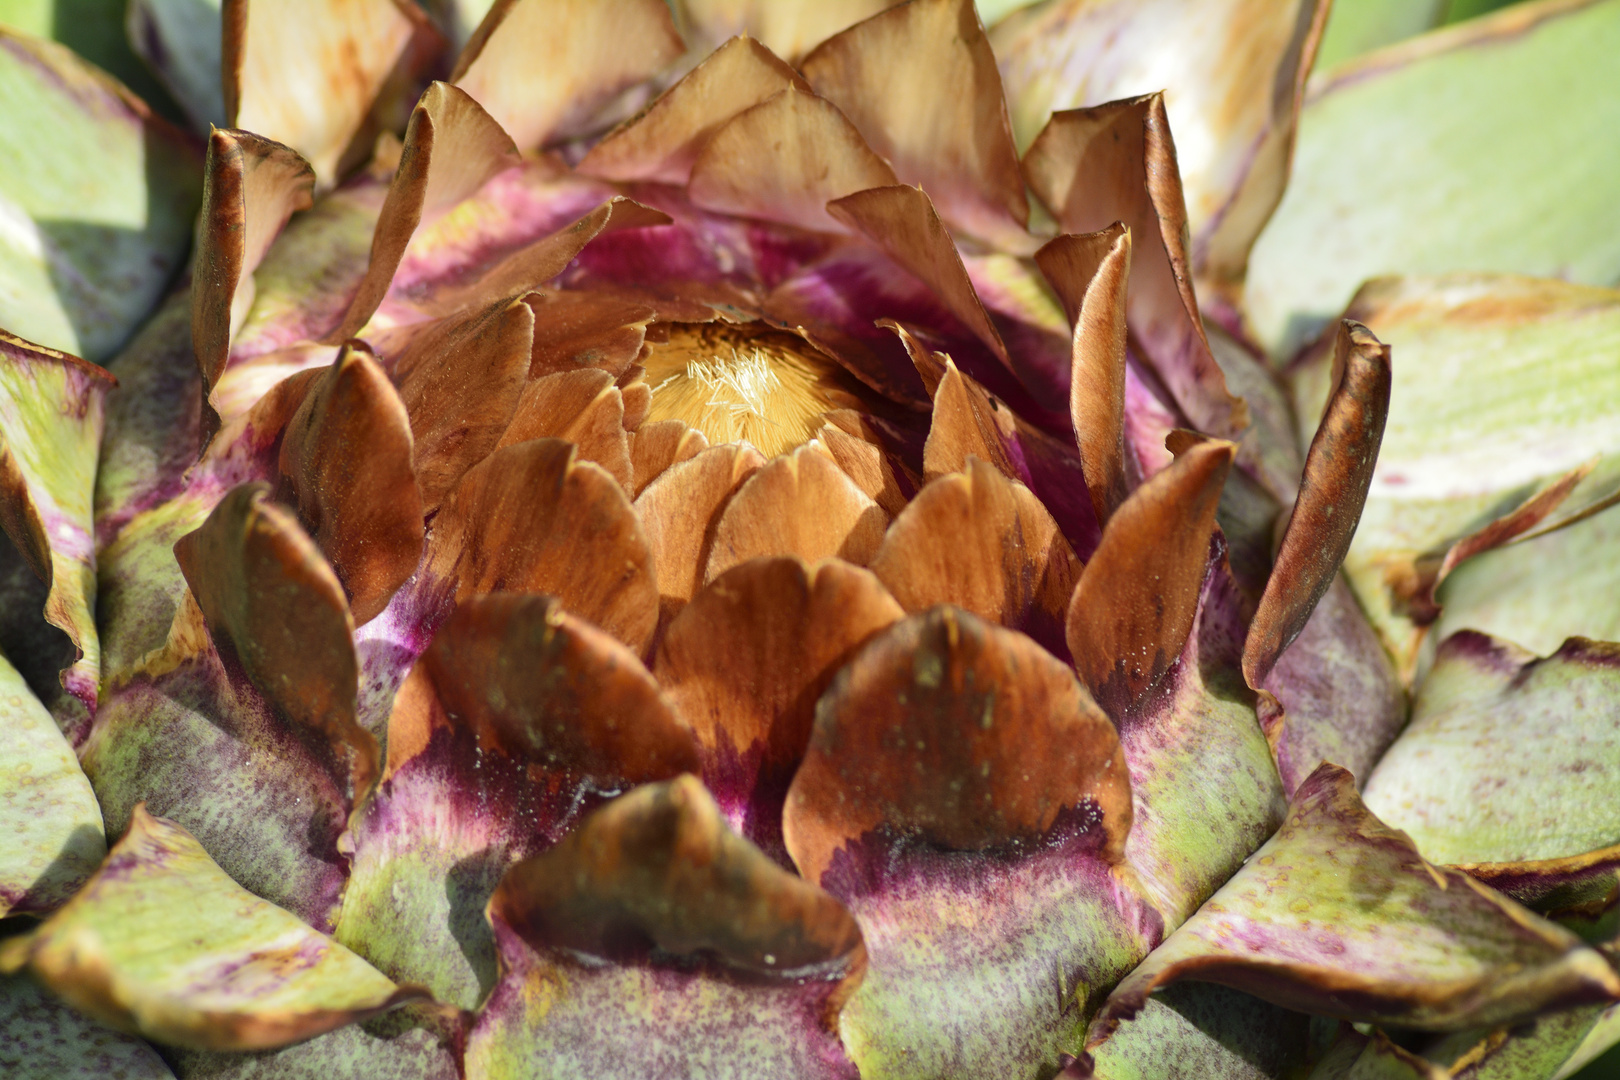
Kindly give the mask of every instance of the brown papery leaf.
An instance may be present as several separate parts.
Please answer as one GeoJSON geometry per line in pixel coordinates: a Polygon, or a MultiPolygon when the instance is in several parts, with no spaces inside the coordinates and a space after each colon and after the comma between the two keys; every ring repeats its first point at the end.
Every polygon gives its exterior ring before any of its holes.
{"type": "Polygon", "coordinates": [[[530,293],[523,298],[535,314],[535,331],[529,378],[534,378],[589,367],[604,370],[616,378],[624,374],[638,357],[646,337],[646,327],[658,316],[655,308],[634,299],[583,291],[557,290],[530,293]]]}
{"type": "Polygon", "coordinates": [[[654,672],[682,719],[691,727],[708,757],[724,760],[759,751],[758,774],[787,780],[803,755],[814,719],[815,703],[835,673],[871,635],[904,617],[904,613],[871,572],[832,559],[811,566],[794,557],[759,558],[729,569],[696,595],[667,628],[658,646],[654,672]]]}
{"type": "Polygon", "coordinates": [[[587,777],[605,788],[664,780],[698,767],[697,746],[638,657],[603,631],[568,613],[554,597],[503,593],[466,598],[439,630],[422,660],[441,703],[455,722],[489,734],[506,751],[545,766],[587,777]]]}
{"type": "Polygon", "coordinates": [[[1157,683],[1181,652],[1193,622],[1208,560],[1216,509],[1236,449],[1232,443],[1214,440],[1192,447],[1133,492],[1104,527],[1100,544],[1082,573],[1068,609],[1067,640],[1077,671],[1100,703],[1117,719],[1157,683]]]}
{"type": "Polygon", "coordinates": [[[607,135],[588,152],[575,169],[579,173],[617,182],[652,181],[673,184],[686,184],[705,141],[731,118],[790,87],[809,92],[809,86],[798,74],[763,45],[747,36],[738,36],[722,45],[667,91],[644,112],[607,135]]]}
{"type": "Polygon", "coordinates": [[[1259,689],[1279,656],[1296,638],[1337,573],[1356,530],[1371,482],[1388,413],[1391,388],[1390,350],[1363,325],[1344,319],[1339,328],[1334,355],[1335,385],[1308,452],[1298,495],[1244,646],[1243,671],[1250,688],[1259,689]]]}
{"type": "Polygon", "coordinates": [[[505,591],[549,594],[558,598],[566,610],[603,628],[642,656],[657,624],[658,591],[648,544],[623,489],[603,468],[575,459],[574,446],[555,439],[540,439],[501,448],[468,471],[433,523],[424,564],[431,578],[454,583],[457,601],[479,594],[505,591]]]}
{"type": "Polygon", "coordinates": [[[708,440],[701,432],[687,426],[683,421],[672,419],[645,423],[628,433],[633,476],[632,496],[639,499],[649,485],[673,465],[691,459],[709,447],[708,440]]]}
{"type": "Polygon", "coordinates": [[[986,623],[959,609],[945,607],[910,617],[880,633],[837,676],[821,700],[808,753],[790,788],[783,825],[789,851],[804,877],[818,882],[837,851],[881,827],[959,850],[979,850],[1040,837],[1055,825],[1060,813],[1089,805],[1100,819],[1104,855],[1113,862],[1122,857],[1132,815],[1130,787],[1117,731],[1067,667],[1025,636],[986,623]]]}
{"type": "Polygon", "coordinates": [[[719,212],[766,219],[822,232],[844,232],[848,223],[829,215],[826,204],[857,191],[897,183],[893,169],[865,143],[856,129],[834,105],[806,90],[789,87],[758,105],[748,108],[720,127],[699,152],[691,169],[688,193],[696,205],[719,212]]]}
{"type": "Polygon", "coordinates": [[[924,475],[929,482],[942,476],[965,471],[972,456],[990,463],[1010,479],[1021,479],[1006,446],[1013,437],[1016,423],[1012,413],[984,390],[976,381],[960,372],[948,359],[945,372],[936,389],[929,433],[924,449],[924,475]]]}
{"type": "Polygon", "coordinates": [[[496,0],[462,51],[450,80],[468,93],[526,150],[538,147],[583,121],[617,94],[651,76],[681,55],[685,48],[663,0],[496,0]]]}
{"type": "Polygon", "coordinates": [[[310,162],[323,187],[334,184],[343,154],[361,127],[389,76],[415,36],[434,32],[424,13],[406,0],[246,0],[224,0],[222,60],[224,102],[228,126],[258,132],[289,145],[310,162]]]}
{"type": "Polygon", "coordinates": [[[1123,432],[1126,375],[1127,287],[1131,272],[1131,231],[1120,221],[1097,233],[1058,236],[1035,253],[1035,261],[1062,301],[1073,328],[1071,371],[1070,412],[1081,455],[1082,467],[1098,521],[1104,524],[1129,493],[1123,432]]]}
{"type": "Polygon", "coordinates": [[[926,192],[904,184],[864,190],[827,204],[827,213],[866,236],[894,261],[926,284],[957,319],[980,339],[1009,371],[1013,370],[1005,345],[973,287],[954,241],[936,213],[926,192]]]}
{"type": "Polygon", "coordinates": [[[203,381],[204,413],[203,446],[218,428],[219,418],[208,397],[227,364],[232,336],[247,314],[254,297],[252,273],[293,212],[311,207],[315,175],[308,162],[292,149],[249,132],[214,129],[210,135],[205,167],[203,200],[192,289],[192,345],[203,381]]]}
{"type": "Polygon", "coordinates": [[[442,315],[454,313],[470,307],[481,307],[499,299],[509,300],[517,298],[557,277],[593,238],[624,228],[637,228],[669,224],[671,220],[668,215],[617,195],[565,228],[515,251],[468,283],[437,289],[416,305],[427,314],[442,315]]]}
{"type": "Polygon", "coordinates": [[[844,960],[859,971],[860,929],[843,906],[816,886],[790,874],[728,829],[716,803],[694,776],[684,776],[664,784],[647,785],[598,809],[556,847],[509,870],[490,901],[490,913],[537,948],[558,947],[620,959],[646,944],[679,956],[705,951],[736,967],[766,975],[844,960]]]}
{"type": "Polygon", "coordinates": [[[413,446],[406,408],[379,364],[362,341],[345,345],[336,362],[313,383],[287,426],[280,451],[279,470],[296,503],[302,521],[328,559],[346,591],[354,621],[361,625],[377,615],[416,569],[423,547],[423,507],[413,465],[413,446]]]}
{"type": "Polygon", "coordinates": [[[610,374],[592,367],[533,379],[525,386],[510,424],[499,445],[504,446],[537,438],[554,437],[575,444],[579,458],[600,465],[629,492],[633,483],[623,399],[610,374]]]}
{"type": "Polygon", "coordinates": [[[689,459],[673,463],[643,490],[634,503],[653,556],[660,597],[661,620],[667,622],[696,594],[703,582],[720,514],[744,482],[766,463],[756,449],[744,443],[723,445],[700,450],[689,459]]]}
{"type": "Polygon", "coordinates": [[[520,163],[517,148],[505,131],[465,92],[438,80],[429,85],[410,115],[400,159],[375,227],[368,269],[340,325],[322,340],[336,344],[358,333],[376,311],[385,296],[413,235],[424,220],[430,221],[465,200],[496,174],[520,163]]]}
{"type": "Polygon", "coordinates": [[[500,301],[488,307],[442,319],[415,337],[394,365],[394,376],[409,417],[415,448],[414,464],[425,512],[433,511],[473,465],[487,456],[499,443],[517,408],[530,364],[534,321],[531,309],[520,301],[500,301]]]}
{"type": "Polygon", "coordinates": [[[1173,143],[1161,95],[1155,94],[1088,108],[1056,112],[1024,156],[1023,169],[1031,189],[1067,232],[1081,234],[1104,229],[1121,220],[1131,229],[1132,253],[1127,305],[1130,329],[1178,405],[1197,428],[1222,436],[1237,435],[1247,424],[1246,406],[1228,391],[1205,334],[1191,280],[1186,247],[1186,212],[1173,143]]]}
{"type": "Polygon", "coordinates": [[[795,555],[809,562],[834,557],[865,566],[876,552],[889,522],[888,515],[856,486],[828,456],[813,447],[805,446],[771,461],[746,480],[722,512],[717,524],[705,574],[706,582],[748,559],[768,555],[795,555]]]}
{"type": "Polygon", "coordinates": [[[980,459],[971,458],[965,472],[946,475],[929,483],[894,521],[870,566],[906,612],[916,613],[941,604],[956,605],[986,620],[1025,632],[1061,659],[1066,659],[1065,626],[1070,597],[1083,567],[1048,511],[1030,491],[980,459]]]}
{"type": "Polygon", "coordinates": [[[328,740],[340,760],[348,759],[354,796],[358,800],[376,778],[379,754],[376,738],[358,724],[356,714],[359,667],[353,641],[353,624],[341,582],[291,512],[268,501],[266,485],[246,484],[229,491],[200,528],[177,541],[174,554],[216,644],[229,646],[252,683],[285,719],[328,740]]]}
{"type": "Polygon", "coordinates": [[[827,413],[815,437],[833,459],[858,487],[892,516],[901,513],[907,502],[907,496],[901,487],[899,471],[882,440],[863,415],[853,410],[841,409],[827,413]]]}
{"type": "Polygon", "coordinates": [[[971,0],[915,0],[858,23],[817,47],[799,66],[813,87],[843,111],[877,152],[892,163],[900,180],[927,190],[953,225],[984,239],[1010,246],[1027,243],[1028,206],[995,57],[971,0]]]}
{"type": "Polygon", "coordinates": [[[758,39],[777,56],[794,63],[816,46],[838,32],[895,4],[901,0],[742,0],[682,0],[681,6],[685,17],[683,24],[693,39],[712,43],[734,34],[746,34],[758,39]]]}

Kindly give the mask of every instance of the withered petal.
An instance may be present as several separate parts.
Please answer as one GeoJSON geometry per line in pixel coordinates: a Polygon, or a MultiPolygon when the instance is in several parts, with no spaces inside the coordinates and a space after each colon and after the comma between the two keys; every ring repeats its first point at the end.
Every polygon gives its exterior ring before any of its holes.
{"type": "Polygon", "coordinates": [[[816,702],[835,673],[869,637],[905,615],[872,573],[833,559],[812,566],[790,556],[754,559],[726,571],[699,592],[671,623],[661,637],[653,670],[680,717],[692,729],[703,752],[702,775],[743,834],[766,848],[781,844],[779,836],[761,835],[777,828],[781,800],[809,740],[816,702]],[[758,801],[775,804],[764,809],[769,820],[758,822],[758,801]]]}
{"type": "Polygon", "coordinates": [[[786,871],[728,829],[718,806],[695,777],[684,776],[668,782],[643,787],[600,808],[554,849],[510,868],[490,902],[490,914],[537,948],[563,948],[612,957],[654,947],[672,954],[711,953],[732,966],[757,973],[788,972],[856,958],[862,942],[860,930],[844,906],[820,889],[786,871]]]}
{"type": "Polygon", "coordinates": [[[1031,189],[1069,234],[1093,232],[1121,220],[1129,227],[1133,240],[1127,307],[1130,329],[1178,405],[1198,429],[1223,437],[1236,436],[1248,423],[1243,401],[1231,395],[1210,349],[1194,294],[1186,247],[1186,215],[1173,142],[1160,93],[1097,106],[1055,113],[1025,155],[1022,169],[1031,189]]]}
{"type": "Polygon", "coordinates": [[[314,381],[284,431],[278,469],[293,497],[301,518],[343,584],[355,624],[362,624],[379,614],[418,566],[423,546],[423,505],[413,465],[413,445],[406,407],[374,356],[361,341],[347,343],[335,363],[314,381]]]}
{"type": "Polygon", "coordinates": [[[1082,567],[1051,515],[1027,487],[1013,481],[986,462],[971,457],[964,472],[939,477],[926,485],[895,519],[870,567],[906,611],[914,614],[941,604],[952,604],[990,622],[1025,632],[1060,659],[1069,659],[1064,629],[1070,598],[1082,567]]]}
{"type": "Polygon", "coordinates": [[[657,309],[634,298],[577,290],[549,290],[528,293],[523,299],[535,313],[534,343],[529,374],[531,378],[589,367],[606,371],[615,378],[623,375],[641,353],[648,324],[657,319],[657,309]]]}
{"type": "Polygon", "coordinates": [[[495,175],[519,163],[518,149],[510,137],[464,90],[436,80],[427,88],[411,113],[400,158],[376,224],[367,271],[340,324],[322,340],[338,344],[358,333],[380,306],[418,226],[459,204],[495,175]]]}
{"type": "Polygon", "coordinates": [[[716,130],[695,157],[687,190],[695,205],[719,212],[766,219],[821,232],[843,232],[849,223],[829,214],[826,204],[851,193],[897,183],[891,167],[865,143],[856,129],[833,103],[792,85],[760,103],[742,111],[716,130]]]}
{"type": "Polygon", "coordinates": [[[759,42],[745,35],[729,39],[656,100],[647,110],[605,136],[581,159],[576,172],[618,182],[646,181],[685,185],[706,141],[728,120],[790,87],[809,92],[809,86],[800,75],[759,42]]]}
{"type": "Polygon", "coordinates": [[[1326,409],[1306,457],[1300,489],[1245,644],[1243,667],[1249,686],[1258,690],[1277,660],[1300,633],[1319,600],[1333,582],[1354,535],[1370,487],[1388,413],[1391,387],[1390,350],[1363,325],[1344,319],[1338,331],[1334,365],[1339,374],[1326,409]]]}
{"type": "Polygon", "coordinates": [[[696,456],[709,447],[707,438],[699,430],[688,427],[683,421],[672,419],[645,423],[628,433],[633,477],[632,496],[638,500],[650,484],[672,466],[696,456]]]}
{"type": "Polygon", "coordinates": [[[794,64],[816,46],[838,32],[903,0],[741,0],[680,0],[679,9],[683,15],[682,23],[693,40],[712,44],[732,35],[747,34],[759,40],[777,56],[794,64]]]}
{"type": "Polygon", "coordinates": [[[947,359],[944,372],[934,390],[934,407],[924,448],[924,477],[930,481],[942,476],[966,471],[970,456],[990,463],[1010,479],[1024,480],[1007,446],[1015,440],[1016,422],[1011,411],[986,392],[977,381],[959,371],[952,360],[947,359]]]}
{"type": "Polygon", "coordinates": [[[879,547],[890,519],[883,509],[857,487],[829,456],[812,447],[802,446],[790,454],[777,457],[749,477],[723,509],[716,525],[703,580],[710,581],[730,568],[757,556],[790,554],[811,562],[834,557],[862,566],[868,563],[879,547]]]}
{"type": "Polygon", "coordinates": [[[981,238],[1007,246],[1027,243],[1028,206],[994,53],[971,0],[915,0],[864,20],[819,45],[799,66],[812,86],[844,112],[876,151],[892,163],[901,181],[928,190],[952,224],[981,238]]]}
{"type": "MultiPolygon", "coordinates": [[[[941,222],[926,191],[903,184],[863,190],[828,203],[828,214],[866,236],[894,261],[926,284],[947,309],[989,349],[999,362],[1012,372],[1012,363],[1004,343],[977,294],[952,237],[941,222]]],[[[924,0],[929,3],[955,2],[951,0],[924,0]]]]}
{"type": "Polygon", "coordinates": [[[1124,436],[1128,288],[1132,259],[1132,234],[1123,222],[1116,222],[1098,233],[1058,236],[1035,253],[1035,261],[1064,304],[1073,332],[1069,409],[1087,485],[1098,520],[1104,524],[1129,493],[1124,436]]]}
{"type": "Polygon", "coordinates": [[[705,579],[720,515],[745,481],[766,464],[764,457],[746,443],[721,445],[699,450],[687,460],[673,462],[643,488],[634,504],[651,552],[660,596],[660,620],[667,623],[695,595],[705,579]]]}
{"type": "Polygon", "coordinates": [[[386,81],[416,36],[435,32],[415,3],[388,0],[225,0],[221,14],[223,27],[222,66],[226,125],[262,133],[291,147],[309,161],[323,186],[334,184],[343,155],[365,121],[386,81]]]}
{"type": "Polygon", "coordinates": [[[1068,610],[1067,639],[1077,671],[1098,700],[1117,719],[1160,679],[1181,652],[1193,623],[1204,578],[1218,502],[1236,450],[1232,443],[1213,440],[1195,445],[1133,492],[1104,526],[1101,542],[1080,576],[1068,610]]]}
{"type": "Polygon", "coordinates": [[[658,0],[496,0],[461,52],[450,80],[474,98],[524,150],[536,148],[585,120],[613,96],[653,75],[685,50],[667,5],[658,0]]]}
{"type": "Polygon", "coordinates": [[[657,623],[658,597],[652,554],[623,488],[600,466],[576,460],[574,446],[556,439],[540,439],[501,448],[468,471],[433,523],[424,560],[425,573],[438,581],[453,582],[457,600],[483,593],[510,591],[556,595],[566,610],[588,620],[644,655],[657,623]]]}
{"type": "Polygon", "coordinates": [[[1086,829],[1096,827],[1098,848],[1109,862],[1121,858],[1132,817],[1130,785],[1116,730],[1066,666],[1021,634],[991,625],[960,609],[944,607],[904,619],[873,637],[837,675],[820,701],[809,749],[789,792],[783,822],[788,851],[809,881],[821,881],[840,849],[882,828],[896,840],[915,836],[949,848],[972,851],[1040,837],[1055,826],[1065,811],[1081,813],[1086,829]]]}
{"type": "Polygon", "coordinates": [[[293,212],[311,207],[316,173],[296,150],[250,132],[215,129],[210,134],[205,167],[203,200],[192,289],[192,338],[205,398],[203,443],[217,430],[218,418],[207,398],[226,367],[232,337],[248,313],[254,299],[253,272],[293,212]]]}
{"type": "Polygon", "coordinates": [[[815,437],[833,459],[858,487],[892,516],[900,513],[908,501],[906,491],[916,489],[910,477],[902,484],[903,467],[894,460],[881,437],[862,414],[848,409],[838,409],[825,414],[815,437]]]}
{"type": "Polygon", "coordinates": [[[625,421],[625,402],[611,375],[595,367],[537,377],[525,386],[510,423],[498,446],[505,446],[544,437],[554,437],[575,444],[579,458],[600,465],[629,492],[634,482],[625,421]]]}
{"type": "Polygon", "coordinates": [[[425,513],[434,511],[469,469],[495,449],[512,418],[524,388],[531,359],[534,319],[531,308],[520,301],[501,300],[491,305],[442,319],[416,335],[394,364],[393,375],[409,418],[414,444],[414,466],[425,513]]]}
{"type": "Polygon", "coordinates": [[[359,667],[353,639],[354,627],[341,581],[291,513],[268,500],[265,484],[244,484],[227,493],[200,528],[175,543],[175,556],[216,643],[232,650],[252,683],[286,719],[326,739],[340,759],[348,758],[354,797],[363,795],[377,775],[379,751],[375,737],[359,725],[356,715],[359,667]]]}
{"type": "Polygon", "coordinates": [[[421,661],[452,723],[491,733],[497,746],[540,765],[585,777],[605,788],[667,779],[698,767],[697,745],[636,655],[607,634],[564,610],[555,597],[501,593],[467,597],[441,627],[421,661]]]}

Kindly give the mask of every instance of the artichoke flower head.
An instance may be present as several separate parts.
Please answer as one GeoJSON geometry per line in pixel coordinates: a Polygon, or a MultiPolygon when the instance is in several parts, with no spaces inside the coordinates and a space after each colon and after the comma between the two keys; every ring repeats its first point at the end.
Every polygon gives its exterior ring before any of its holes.
{"type": "MultiPolygon", "coordinates": [[[[161,0],[133,0],[135,41],[205,137],[194,140],[63,48],[7,32],[3,77],[140,144],[198,210],[189,271],[151,224],[84,278],[85,308],[39,309],[0,338],[6,569],[4,804],[23,826],[0,850],[0,972],[23,1067],[90,1076],[92,1043],[134,1077],[991,1077],[1564,1075],[1620,1038],[1610,913],[1620,892],[1620,646],[1575,636],[1544,657],[1473,629],[1436,633],[1452,571],[1510,542],[1595,520],[1613,502],[1611,457],[1437,520],[1423,549],[1391,553],[1356,534],[1364,511],[1389,536],[1378,451],[1403,435],[1391,348],[1372,330],[1465,287],[1417,280],[1369,285],[1280,381],[1252,340],[1244,283],[1253,244],[1284,192],[1304,88],[1329,5],[1049,0],[985,29],[971,0],[714,3],[707,0],[231,1],[199,30],[161,0]],[[159,287],[123,295],[118,259],[155,266],[159,287]],[[1500,783],[1512,746],[1534,759],[1523,788],[1500,783]]],[[[1526,320],[1620,309],[1609,290],[1516,282],[1526,320]]],[[[1596,5],[1543,0],[1544,19],[1596,5]]]]}

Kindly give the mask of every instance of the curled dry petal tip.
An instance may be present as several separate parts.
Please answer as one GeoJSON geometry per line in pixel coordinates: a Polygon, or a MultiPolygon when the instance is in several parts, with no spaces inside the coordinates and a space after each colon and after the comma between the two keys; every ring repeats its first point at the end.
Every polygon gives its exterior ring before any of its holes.
{"type": "Polygon", "coordinates": [[[1280,655],[1299,634],[1317,603],[1331,584],[1353,539],[1372,480],[1389,408],[1391,385],[1390,349],[1361,324],[1344,319],[1338,332],[1334,360],[1334,386],[1327,408],[1307,454],[1299,492],[1244,648],[1243,673],[1251,688],[1259,689],[1280,655]]]}

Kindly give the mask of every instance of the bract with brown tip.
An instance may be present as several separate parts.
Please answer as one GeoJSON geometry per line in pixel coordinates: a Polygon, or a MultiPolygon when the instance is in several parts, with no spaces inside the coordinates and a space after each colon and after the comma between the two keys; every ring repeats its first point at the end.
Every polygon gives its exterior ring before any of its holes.
{"type": "Polygon", "coordinates": [[[688,459],[672,463],[641,491],[634,504],[651,552],[659,591],[660,621],[667,624],[701,588],[711,556],[720,516],[744,482],[766,464],[764,457],[748,444],[725,444],[700,450],[688,459]]]}
{"type": "Polygon", "coordinates": [[[1362,325],[1344,319],[1339,328],[1334,362],[1337,376],[1328,405],[1306,457],[1299,490],[1245,646],[1243,670],[1250,687],[1259,689],[1280,655],[1302,631],[1316,605],[1335,578],[1354,535],[1371,482],[1389,406],[1391,383],[1390,350],[1362,325]]]}
{"type": "Polygon", "coordinates": [[[793,556],[754,559],[720,574],[673,619],[660,639],[653,671],[680,717],[693,730],[703,754],[701,775],[738,832],[785,862],[780,831],[781,805],[810,738],[816,701],[839,667],[872,635],[905,615],[872,573],[832,559],[811,566],[793,556]]]}
{"type": "Polygon", "coordinates": [[[1070,598],[1082,567],[1052,517],[1030,491],[980,459],[970,458],[964,473],[948,474],[927,484],[895,519],[870,567],[906,611],[916,613],[941,604],[955,605],[988,621],[1027,633],[1060,659],[1069,658],[1064,629],[1070,598]]]}
{"type": "Polygon", "coordinates": [[[845,908],[822,890],[785,871],[727,828],[720,810],[695,777],[686,776],[624,795],[596,811],[561,844],[510,869],[490,903],[489,916],[501,948],[504,976],[479,1015],[466,1048],[469,1075],[489,1078],[654,1075],[668,1068],[687,1075],[791,1076],[817,1080],[853,1080],[855,1073],[834,1035],[839,1007],[862,973],[861,931],[845,908]],[[618,1008],[626,999],[645,1003],[647,1013],[618,1008]],[[609,965],[586,957],[608,957],[631,962],[609,965]],[[711,1036],[696,1043],[688,1036],[696,1029],[711,1036]]]}
{"type": "Polygon", "coordinates": [[[1022,165],[1031,189],[1068,233],[1088,233],[1123,220],[1133,237],[1127,308],[1130,329],[1178,406],[1198,429],[1223,437],[1233,437],[1248,425],[1244,403],[1230,394],[1209,346],[1194,293],[1185,242],[1186,214],[1172,139],[1161,95],[1156,94],[1055,114],[1024,156],[1022,165]]]}
{"type": "Polygon", "coordinates": [[[1062,300],[1073,330],[1069,408],[1089,491],[1098,520],[1104,523],[1130,492],[1124,437],[1128,287],[1131,271],[1132,232],[1120,221],[1103,230],[1082,236],[1062,235],[1042,247],[1033,257],[1062,300]]]}
{"type": "Polygon", "coordinates": [[[876,553],[889,522],[887,514],[824,453],[804,445],[791,453],[774,459],[745,480],[716,521],[703,580],[710,581],[728,569],[757,556],[794,555],[811,562],[834,557],[865,566],[876,553]]]}
{"type": "Polygon", "coordinates": [[[740,113],[791,87],[808,92],[809,86],[800,75],[759,42],[743,34],[726,42],[702,61],[641,114],[608,134],[591,148],[576,168],[583,174],[621,182],[640,181],[685,184],[706,142],[720,127],[740,113]]]}
{"type": "Polygon", "coordinates": [[[1195,445],[1131,494],[1104,526],[1101,542],[1082,572],[1067,613],[1067,640],[1077,671],[1101,704],[1117,718],[1158,682],[1183,648],[1193,622],[1208,560],[1217,504],[1236,449],[1230,442],[1213,441],[1195,445]]]}
{"type": "Polygon", "coordinates": [[[348,756],[353,793],[359,797],[377,776],[379,752],[375,738],[357,723],[358,665],[353,639],[353,623],[341,582],[292,514],[268,500],[266,485],[247,483],[228,492],[198,531],[187,534],[174,546],[176,558],[217,645],[229,647],[256,688],[291,722],[326,739],[340,758],[348,756]]]}
{"type": "Polygon", "coordinates": [[[927,190],[952,224],[980,238],[1016,247],[1024,243],[1028,209],[996,59],[971,0],[914,0],[860,22],[818,46],[799,66],[813,87],[847,114],[875,150],[893,164],[900,180],[927,190]]]}
{"type": "Polygon", "coordinates": [[[962,610],[943,607],[907,618],[876,635],[835,678],[820,701],[809,750],[789,792],[783,822],[788,848],[801,871],[848,904],[867,932],[868,975],[841,1014],[841,1033],[863,1076],[1020,1075],[1055,1067],[1058,1050],[1075,1036],[1088,999],[1145,955],[1155,923],[1116,874],[1132,820],[1130,783],[1114,727],[1064,665],[1021,634],[991,625],[962,610]],[[1061,972],[1051,995],[1017,993],[1055,972],[1061,972]]]}
{"type": "Polygon", "coordinates": [[[628,491],[632,489],[633,478],[623,396],[609,373],[593,367],[534,378],[525,386],[512,419],[498,446],[505,446],[538,438],[555,437],[575,444],[580,459],[599,464],[628,491]]]}
{"type": "Polygon", "coordinates": [[[423,547],[423,506],[413,466],[413,445],[406,408],[369,349],[357,341],[347,344],[334,364],[313,382],[284,431],[278,468],[305,525],[342,582],[354,622],[361,625],[377,615],[416,569],[423,547]]]}
{"type": "Polygon", "coordinates": [[[426,590],[445,589],[459,601],[477,594],[501,591],[547,593],[557,597],[565,609],[603,628],[642,656],[657,624],[658,595],[648,543],[624,491],[608,472],[589,462],[577,461],[574,446],[549,437],[501,448],[469,471],[444,505],[431,530],[423,565],[426,590]]]}
{"type": "Polygon", "coordinates": [[[638,499],[649,484],[672,466],[695,456],[708,448],[708,440],[701,432],[689,427],[681,420],[647,421],[628,434],[634,482],[631,492],[638,499]]]}
{"type": "Polygon", "coordinates": [[[864,140],[836,106],[806,90],[790,86],[725,122],[706,142],[693,161],[688,192],[695,205],[719,212],[761,218],[823,232],[843,232],[848,224],[828,214],[827,204],[851,193],[896,183],[894,171],[864,140]]]}
{"type": "Polygon", "coordinates": [[[523,150],[535,149],[584,121],[615,95],[652,75],[684,50],[666,6],[656,0],[496,0],[461,52],[450,80],[477,101],[523,150]]]}

